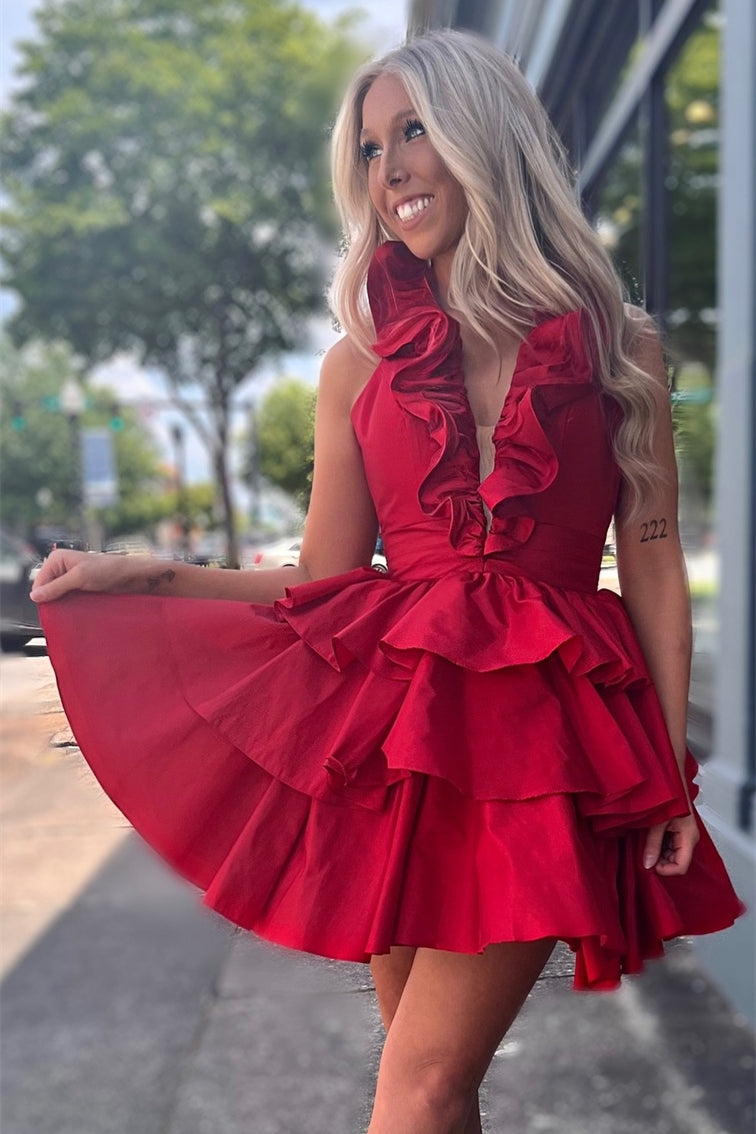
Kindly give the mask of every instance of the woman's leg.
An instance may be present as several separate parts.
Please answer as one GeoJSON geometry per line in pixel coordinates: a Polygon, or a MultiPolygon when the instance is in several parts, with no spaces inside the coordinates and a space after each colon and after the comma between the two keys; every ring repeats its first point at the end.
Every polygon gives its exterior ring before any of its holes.
{"type": "Polygon", "coordinates": [[[378,1004],[385,1030],[388,1032],[406,984],[416,952],[415,947],[393,946],[388,954],[374,955],[371,959],[370,965],[377,996],[378,1004]]]}
{"type": "MultiPolygon", "coordinates": [[[[389,954],[375,955],[371,960],[371,967],[379,1008],[384,1026],[387,1034],[390,1028],[408,978],[416,952],[414,947],[394,946],[389,954]]],[[[482,1134],[482,1128],[477,1089],[475,1090],[471,1103],[471,1114],[462,1134],[482,1134]]]]}
{"type": "MultiPolygon", "coordinates": [[[[491,945],[480,955],[459,954],[427,949],[417,949],[389,1027],[380,1066],[374,1107],[368,1134],[466,1134],[474,1128],[477,1091],[493,1055],[553,949],[552,939],[534,942],[491,945]]],[[[392,987],[400,979],[398,960],[392,987]]]]}

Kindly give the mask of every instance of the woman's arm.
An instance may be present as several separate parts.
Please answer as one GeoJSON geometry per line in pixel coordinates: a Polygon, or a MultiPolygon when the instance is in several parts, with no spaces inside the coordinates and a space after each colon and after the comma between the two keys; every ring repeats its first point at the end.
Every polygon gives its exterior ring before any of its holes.
{"type": "MultiPolygon", "coordinates": [[[[616,520],[618,574],[622,596],[644,654],[659,700],[681,774],[685,766],[686,726],[692,637],[688,586],[677,521],[678,491],[670,406],[664,362],[658,338],[649,319],[640,334],[635,360],[638,366],[657,379],[656,409],[653,445],[654,458],[663,474],[637,518],[628,519],[621,499],[616,520]]],[[[667,875],[686,872],[698,835],[695,821],[691,815],[650,829],[646,847],[646,864],[667,875]]]]}
{"type": "Polygon", "coordinates": [[[50,554],[35,581],[31,596],[38,602],[51,601],[72,590],[165,595],[260,602],[271,602],[283,596],[287,587],[310,580],[338,574],[371,562],[377,530],[377,521],[365,477],[361,454],[349,417],[355,398],[371,373],[372,365],[345,338],[327,352],[322,365],[316,414],[313,488],[298,566],[254,571],[231,571],[145,557],[98,555],[62,550],[50,554]]]}

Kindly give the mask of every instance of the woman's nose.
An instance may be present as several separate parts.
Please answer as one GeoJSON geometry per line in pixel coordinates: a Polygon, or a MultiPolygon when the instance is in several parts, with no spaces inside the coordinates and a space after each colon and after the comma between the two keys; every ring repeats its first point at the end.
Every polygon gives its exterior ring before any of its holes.
{"type": "Polygon", "coordinates": [[[381,170],[382,178],[386,187],[393,188],[405,181],[407,176],[407,172],[402,163],[398,160],[398,156],[392,152],[385,155],[381,170]]]}

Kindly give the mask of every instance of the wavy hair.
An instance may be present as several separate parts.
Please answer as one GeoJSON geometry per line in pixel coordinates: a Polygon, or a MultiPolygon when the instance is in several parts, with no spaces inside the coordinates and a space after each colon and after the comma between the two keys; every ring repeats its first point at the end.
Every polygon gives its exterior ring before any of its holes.
{"type": "Polygon", "coordinates": [[[367,352],[375,334],[364,285],[375,247],[393,237],[382,226],[369,198],[366,167],[359,145],[363,100],[378,75],[394,74],[404,86],[432,144],[464,192],[468,208],[465,230],[454,255],[448,297],[450,309],[491,344],[497,331],[523,337],[533,325],[535,314],[546,317],[582,308],[587,318],[596,373],[602,388],[618,402],[623,417],[613,439],[616,460],[631,491],[629,513],[634,516],[662,473],[651,456],[657,381],[632,360],[644,323],[629,315],[621,283],[606,252],[576,201],[563,148],[539,100],[511,58],[476,36],[452,29],[422,34],[358,70],[345,95],[332,137],[332,172],[334,192],[345,235],[345,252],[331,290],[331,307],[358,347],[367,352]]]}

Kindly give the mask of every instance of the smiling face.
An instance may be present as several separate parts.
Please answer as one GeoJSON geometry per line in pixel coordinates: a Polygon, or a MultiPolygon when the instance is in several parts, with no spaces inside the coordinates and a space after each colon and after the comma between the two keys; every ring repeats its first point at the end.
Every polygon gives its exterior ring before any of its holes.
{"type": "Polygon", "coordinates": [[[397,77],[387,73],[381,75],[373,82],[364,99],[362,113],[361,151],[367,166],[368,188],[371,201],[386,230],[404,243],[416,257],[432,261],[439,284],[447,284],[454,252],[463,232],[468,209],[463,190],[449,172],[438,153],[429,142],[422,124],[402,83],[397,77]]]}

